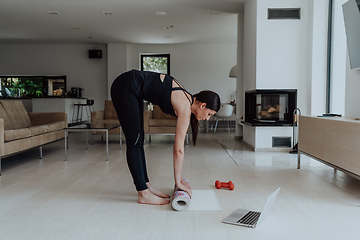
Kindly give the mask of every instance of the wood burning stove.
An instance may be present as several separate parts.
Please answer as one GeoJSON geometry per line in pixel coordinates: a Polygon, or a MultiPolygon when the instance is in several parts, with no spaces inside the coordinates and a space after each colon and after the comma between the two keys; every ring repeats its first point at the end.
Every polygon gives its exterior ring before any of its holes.
{"type": "Polygon", "coordinates": [[[245,92],[245,119],[244,123],[254,126],[293,126],[293,112],[296,107],[297,103],[297,89],[277,89],[275,90],[253,90],[245,92]]]}

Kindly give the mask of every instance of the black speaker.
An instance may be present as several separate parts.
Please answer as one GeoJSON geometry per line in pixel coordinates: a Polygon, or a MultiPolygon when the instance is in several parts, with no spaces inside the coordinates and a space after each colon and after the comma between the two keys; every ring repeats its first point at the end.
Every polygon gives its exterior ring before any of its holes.
{"type": "Polygon", "coordinates": [[[102,56],[102,50],[89,50],[89,58],[100,58],[101,60],[102,56]]]}

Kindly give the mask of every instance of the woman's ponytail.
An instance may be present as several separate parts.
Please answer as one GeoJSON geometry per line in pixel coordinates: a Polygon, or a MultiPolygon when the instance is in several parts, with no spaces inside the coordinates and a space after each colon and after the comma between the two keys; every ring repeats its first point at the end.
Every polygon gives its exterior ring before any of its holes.
{"type": "Polygon", "coordinates": [[[190,123],[192,131],[192,140],[195,147],[197,139],[199,128],[199,122],[196,118],[194,114],[193,113],[191,114],[190,123]]]}

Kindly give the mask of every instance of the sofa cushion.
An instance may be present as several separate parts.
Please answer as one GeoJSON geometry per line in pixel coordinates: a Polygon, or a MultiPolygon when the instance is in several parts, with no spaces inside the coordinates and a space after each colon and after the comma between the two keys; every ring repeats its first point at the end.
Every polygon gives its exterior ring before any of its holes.
{"type": "Polygon", "coordinates": [[[150,119],[149,122],[149,127],[176,127],[177,119],[150,119]]]}
{"type": "Polygon", "coordinates": [[[31,126],[31,122],[26,110],[25,109],[22,102],[19,100],[7,100],[9,101],[4,100],[6,101],[1,101],[1,103],[3,107],[7,114],[13,128],[14,129],[18,129],[27,128],[31,126]]]}
{"type": "Polygon", "coordinates": [[[23,129],[9,130],[5,130],[4,133],[4,141],[7,142],[20,139],[31,137],[31,133],[28,128],[21,128],[23,129]]]}
{"type": "Polygon", "coordinates": [[[58,121],[60,122],[56,122],[51,124],[47,124],[47,125],[49,128],[50,132],[59,131],[57,130],[62,130],[67,127],[66,126],[66,125],[64,121],[58,121]]]}
{"type": "Polygon", "coordinates": [[[4,121],[4,130],[10,130],[14,128],[12,126],[10,120],[8,117],[8,116],[1,103],[0,104],[0,119],[1,117],[4,121]]]}
{"type": "Polygon", "coordinates": [[[120,124],[119,120],[117,119],[102,119],[104,120],[99,120],[95,123],[97,124],[100,123],[98,124],[107,123],[116,124],[120,124]]]}
{"type": "Polygon", "coordinates": [[[106,100],[105,102],[104,115],[104,119],[118,119],[118,117],[115,109],[113,104],[111,100],[106,100]]]}
{"type": "Polygon", "coordinates": [[[34,136],[47,133],[51,131],[50,130],[48,126],[46,125],[41,125],[39,126],[33,126],[28,128],[31,133],[32,136],[34,136]]]}

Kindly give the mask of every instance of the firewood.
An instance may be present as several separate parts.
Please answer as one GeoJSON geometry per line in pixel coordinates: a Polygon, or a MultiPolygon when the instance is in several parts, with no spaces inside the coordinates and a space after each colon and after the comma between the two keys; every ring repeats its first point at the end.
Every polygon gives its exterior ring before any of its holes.
{"type": "Polygon", "coordinates": [[[270,113],[275,112],[277,110],[273,107],[270,107],[268,111],[270,113]]]}

